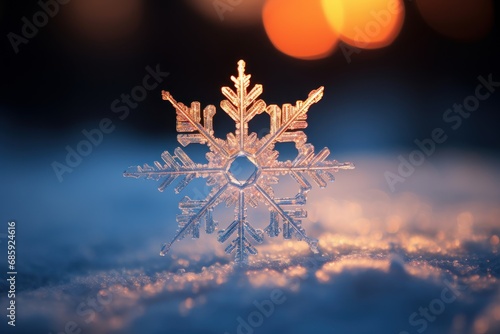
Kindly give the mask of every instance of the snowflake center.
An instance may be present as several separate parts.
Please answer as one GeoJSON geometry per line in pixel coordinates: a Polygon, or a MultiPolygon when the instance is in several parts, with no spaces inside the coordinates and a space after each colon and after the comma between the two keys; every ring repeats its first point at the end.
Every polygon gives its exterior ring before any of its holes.
{"type": "Polygon", "coordinates": [[[231,183],[240,187],[245,187],[250,185],[254,183],[257,179],[257,175],[259,170],[256,164],[253,159],[243,154],[233,159],[228,165],[227,172],[228,179],[231,183]]]}

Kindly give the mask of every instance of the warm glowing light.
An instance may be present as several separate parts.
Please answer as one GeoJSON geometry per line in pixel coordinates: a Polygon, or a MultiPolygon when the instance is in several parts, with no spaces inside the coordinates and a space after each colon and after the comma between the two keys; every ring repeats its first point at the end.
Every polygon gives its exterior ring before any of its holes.
{"type": "Polygon", "coordinates": [[[329,275],[325,272],[322,270],[318,270],[315,274],[316,277],[319,282],[324,283],[328,282],[330,279],[329,275]]]}
{"type": "Polygon", "coordinates": [[[443,249],[437,244],[435,240],[418,235],[407,236],[409,237],[405,241],[404,248],[411,253],[417,253],[423,251],[429,251],[435,253],[445,253],[443,249]]]}
{"type": "Polygon", "coordinates": [[[475,320],[473,327],[474,327],[474,332],[478,334],[484,334],[489,330],[489,326],[488,321],[485,317],[481,317],[475,320]]]}
{"type": "Polygon", "coordinates": [[[356,227],[357,231],[360,235],[366,235],[370,233],[371,225],[370,221],[368,219],[364,218],[357,219],[359,220],[354,221],[354,226],[356,227]]]}
{"type": "Polygon", "coordinates": [[[268,0],[263,9],[263,21],[266,32],[272,43],[278,50],[290,56],[302,59],[317,59],[326,57],[332,53],[338,41],[338,35],[330,28],[322,9],[320,0],[268,0]]]}
{"type": "Polygon", "coordinates": [[[500,305],[497,305],[493,310],[493,315],[495,319],[495,320],[500,321],[500,305]]]}
{"type": "Polygon", "coordinates": [[[461,212],[457,217],[457,222],[458,226],[457,227],[459,235],[464,236],[471,236],[472,234],[473,222],[473,217],[471,213],[469,212],[461,212]]]}
{"type": "Polygon", "coordinates": [[[398,232],[403,222],[401,218],[402,217],[396,216],[398,215],[393,215],[388,218],[386,225],[386,231],[389,233],[393,234],[398,232]]]}
{"type": "Polygon", "coordinates": [[[436,31],[444,36],[460,40],[476,40],[483,37],[491,30],[494,20],[494,10],[493,1],[489,0],[417,0],[417,6],[424,20],[430,26],[436,31]]]}
{"type": "Polygon", "coordinates": [[[180,266],[187,267],[189,266],[189,261],[185,259],[179,259],[177,262],[180,266]]]}
{"type": "Polygon", "coordinates": [[[193,299],[189,297],[188,296],[179,306],[179,311],[181,315],[186,316],[189,312],[195,305],[195,303],[193,299]]]}
{"type": "Polygon", "coordinates": [[[390,266],[390,260],[386,259],[381,260],[377,259],[363,258],[350,257],[346,257],[339,260],[326,263],[323,267],[321,271],[324,273],[329,275],[334,274],[340,274],[347,269],[359,269],[364,268],[377,269],[388,273],[390,266]]]}
{"type": "Polygon", "coordinates": [[[404,20],[405,8],[402,0],[322,0],[324,11],[331,28],[339,33],[341,40],[355,47],[367,49],[374,49],[384,47],[392,43],[400,32],[404,20]]]}
{"type": "Polygon", "coordinates": [[[499,245],[500,241],[500,238],[496,235],[492,235],[494,236],[491,236],[490,240],[490,244],[493,246],[495,246],[499,245]]]}
{"type": "Polygon", "coordinates": [[[247,276],[249,281],[251,285],[255,287],[270,286],[278,286],[283,287],[287,285],[288,283],[287,275],[281,273],[274,270],[266,270],[264,271],[257,271],[247,272],[247,276]]]}

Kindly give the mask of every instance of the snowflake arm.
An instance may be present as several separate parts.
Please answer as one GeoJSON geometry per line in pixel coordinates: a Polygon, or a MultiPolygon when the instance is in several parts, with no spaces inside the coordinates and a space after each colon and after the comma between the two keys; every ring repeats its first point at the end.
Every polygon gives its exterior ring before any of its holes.
{"type": "Polygon", "coordinates": [[[277,142],[295,141],[297,136],[302,135],[297,132],[287,132],[293,130],[306,128],[308,124],[304,121],[307,119],[307,112],[312,104],[316,103],[323,97],[324,87],[317,88],[319,89],[311,91],[308,97],[305,101],[297,101],[295,106],[288,104],[284,104],[282,110],[276,105],[269,105],[266,111],[270,114],[271,122],[270,133],[265,137],[265,141],[261,146],[257,152],[256,155],[260,154],[267,148],[277,142]]]}
{"type": "Polygon", "coordinates": [[[238,206],[235,212],[236,219],[233,221],[227,229],[219,231],[218,241],[222,243],[226,241],[229,237],[235,233],[237,233],[237,237],[226,247],[225,252],[229,254],[236,250],[235,259],[235,263],[246,263],[249,254],[255,255],[257,252],[256,248],[251,244],[246,235],[248,234],[256,243],[263,243],[263,232],[258,229],[254,229],[246,220],[246,213],[247,209],[245,203],[245,192],[240,191],[238,197],[238,206]]]}
{"type": "Polygon", "coordinates": [[[282,162],[277,160],[272,166],[262,166],[262,173],[267,173],[275,175],[288,174],[292,176],[302,188],[309,190],[311,187],[308,181],[305,179],[304,174],[307,174],[319,187],[324,188],[327,186],[327,181],[333,182],[335,178],[333,173],[337,172],[341,169],[345,170],[354,169],[354,165],[351,163],[340,163],[335,160],[332,161],[324,160],[329,156],[330,152],[328,148],[323,148],[316,156],[314,153],[314,148],[311,144],[307,144],[301,149],[302,153],[299,154],[293,162],[289,161],[282,162]]]}
{"type": "Polygon", "coordinates": [[[161,156],[164,162],[163,166],[159,161],[154,161],[154,167],[147,164],[140,166],[134,166],[130,167],[124,172],[124,176],[127,177],[152,179],[157,181],[161,179],[163,180],[158,189],[159,191],[163,192],[165,188],[169,186],[173,181],[180,177],[181,179],[174,192],[178,193],[184,189],[195,177],[207,177],[212,174],[222,173],[224,170],[220,168],[209,168],[208,165],[198,164],[194,163],[181,148],[176,148],[174,157],[166,150],[161,156]]]}
{"type": "MultiPolygon", "coordinates": [[[[217,202],[228,186],[228,184],[224,184],[208,201],[192,201],[186,197],[183,203],[194,204],[193,202],[200,202],[190,206],[189,215],[185,215],[187,219],[178,218],[179,228],[175,236],[170,242],[163,245],[160,252],[160,256],[165,256],[174,242],[183,238],[190,233],[193,238],[199,238],[199,230],[200,220],[204,215],[207,223],[207,233],[212,233],[216,226],[216,222],[213,222],[212,213],[213,208],[217,205],[217,202]]],[[[181,203],[181,209],[182,207],[182,201],[181,203]]]]}
{"type": "Polygon", "coordinates": [[[177,114],[177,123],[176,127],[178,132],[199,132],[194,134],[188,134],[182,133],[178,135],[178,141],[184,146],[193,143],[203,144],[208,143],[209,147],[218,153],[228,157],[228,153],[224,146],[224,143],[213,136],[213,117],[216,113],[214,105],[207,106],[204,110],[204,122],[205,126],[201,125],[200,120],[200,102],[193,102],[190,108],[181,103],[177,102],[168,91],[162,91],[162,99],[169,101],[176,110],[177,114]]]}
{"type": "Polygon", "coordinates": [[[238,77],[230,76],[233,82],[237,92],[228,87],[223,87],[221,91],[227,99],[221,102],[221,108],[232,118],[236,125],[235,137],[229,133],[228,138],[229,145],[233,154],[239,152],[245,151],[245,148],[251,146],[256,139],[256,135],[249,139],[248,132],[248,122],[256,115],[261,113],[266,110],[266,103],[262,100],[256,100],[263,92],[263,85],[255,85],[248,94],[247,90],[250,84],[251,75],[245,74],[245,62],[241,60],[238,63],[238,77]]]}
{"type": "MultiPolygon", "coordinates": [[[[280,203],[274,199],[257,184],[255,187],[266,201],[272,210],[270,225],[267,230],[270,237],[274,234],[276,237],[276,225],[279,225],[276,213],[277,213],[284,219],[283,228],[283,235],[285,239],[291,239],[294,234],[298,241],[305,241],[309,245],[312,252],[315,253],[319,253],[318,248],[318,240],[307,236],[305,231],[302,226],[300,218],[306,218],[307,214],[305,210],[295,210],[285,211],[281,206],[285,203],[280,203]]],[[[304,201],[300,204],[305,204],[305,198],[304,201]]]]}

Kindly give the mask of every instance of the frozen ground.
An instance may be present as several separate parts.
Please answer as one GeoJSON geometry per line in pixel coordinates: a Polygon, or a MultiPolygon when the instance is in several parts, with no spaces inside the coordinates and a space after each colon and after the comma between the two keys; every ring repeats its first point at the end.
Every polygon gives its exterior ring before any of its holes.
{"type": "MultiPolygon", "coordinates": [[[[356,162],[356,170],[338,173],[336,182],[325,189],[312,189],[308,202],[309,218],[304,223],[309,235],[320,239],[321,255],[312,255],[306,244],[273,239],[258,247],[259,253],[247,268],[234,268],[213,235],[202,235],[200,240],[184,240],[173,245],[172,254],[159,257],[160,244],[172,238],[176,228],[177,203],[182,197],[169,190],[159,193],[153,181],[126,179],[120,174],[128,166],[157,159],[162,150],[177,147],[174,142],[146,142],[113,136],[113,141],[102,145],[59,184],[50,166],[51,162],[61,156],[61,148],[30,147],[30,159],[4,146],[1,153],[12,158],[2,163],[1,220],[17,220],[18,275],[16,299],[18,315],[15,330],[6,326],[5,315],[0,326],[2,333],[175,333],[500,333],[500,261],[498,257],[500,229],[500,161],[485,154],[439,151],[392,193],[383,177],[386,170],[396,171],[400,152],[340,156],[333,151],[333,158],[356,162]]],[[[231,210],[221,210],[216,218],[222,226],[233,217],[231,210]]],[[[264,208],[250,213],[250,219],[266,221],[268,217],[264,208]]],[[[296,185],[285,180],[281,190],[294,192],[296,185]]],[[[2,291],[0,306],[5,314],[6,297],[2,291]]]]}

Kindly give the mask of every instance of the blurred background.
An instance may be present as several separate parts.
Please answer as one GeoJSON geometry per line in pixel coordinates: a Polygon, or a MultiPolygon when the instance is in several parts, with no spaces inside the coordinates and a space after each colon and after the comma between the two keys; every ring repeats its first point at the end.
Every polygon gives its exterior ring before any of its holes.
{"type": "MultiPolygon", "coordinates": [[[[117,0],[59,0],[23,1],[3,0],[0,4],[0,26],[3,37],[0,54],[0,204],[0,245],[5,255],[7,220],[16,220],[18,237],[18,327],[0,325],[3,333],[104,333],[238,333],[239,317],[248,323],[241,333],[274,333],[278,330],[294,333],[498,333],[500,317],[498,246],[500,231],[499,150],[500,64],[498,4],[491,0],[182,0],[175,1],[117,0]],[[308,141],[318,149],[329,147],[335,160],[355,162],[356,170],[338,173],[337,181],[326,189],[313,189],[308,201],[309,219],[303,224],[310,235],[321,240],[322,256],[311,266],[311,253],[299,242],[271,241],[262,246],[248,270],[235,270],[213,235],[196,241],[186,240],[174,245],[172,256],[158,257],[160,244],[174,236],[178,201],[185,195],[202,197],[208,190],[201,180],[179,196],[170,188],[159,194],[153,181],[125,179],[121,173],[129,166],[157,161],[162,151],[177,148],[174,109],[160,97],[163,89],[188,106],[193,101],[218,107],[213,126],[219,139],[235,129],[233,122],[219,107],[222,86],[231,86],[240,59],[245,59],[253,84],[263,84],[266,104],[284,104],[306,99],[309,91],[325,85],[325,96],[308,111],[308,141]],[[288,301],[257,326],[249,325],[247,315],[256,310],[253,302],[268,299],[276,286],[283,291],[288,301]],[[445,137],[408,176],[400,174],[401,158],[409,162],[419,143],[433,137],[436,128],[442,129],[445,137]],[[456,302],[429,306],[448,285],[460,290],[456,302]],[[436,311],[429,319],[418,313],[421,306],[436,311]],[[67,158],[72,150],[84,152],[79,158],[67,158]],[[90,136],[95,140],[90,147],[80,144],[90,136]]],[[[250,123],[250,130],[259,133],[269,126],[269,117],[262,113],[250,123]]],[[[203,162],[206,148],[186,147],[193,160],[203,162]]],[[[293,145],[282,145],[280,159],[294,159],[293,145]]],[[[222,227],[232,219],[232,210],[222,210],[217,218],[222,227]]],[[[295,195],[297,186],[287,179],[279,185],[295,195]]],[[[254,215],[264,227],[268,214],[264,207],[254,215]]],[[[0,308],[7,304],[6,283],[1,284],[0,308]]]]}
{"type": "MultiPolygon", "coordinates": [[[[244,59],[255,83],[264,84],[264,101],[280,104],[305,98],[309,91],[324,84],[327,94],[316,112],[310,114],[313,126],[329,126],[342,143],[337,149],[366,150],[411,146],[415,138],[427,137],[433,128],[441,125],[444,112],[475,91],[478,76],[497,75],[499,51],[493,1],[362,1],[346,6],[344,16],[334,7],[343,1],[312,1],[270,1],[263,13],[264,0],[226,1],[191,0],[171,2],[133,0],[119,1],[76,1],[61,6],[60,11],[31,38],[12,44],[7,35],[12,32],[22,38],[23,16],[33,23],[33,16],[42,8],[35,2],[3,1],[0,12],[2,30],[6,36],[2,44],[1,61],[3,79],[1,93],[3,123],[8,122],[15,131],[38,131],[57,140],[88,124],[92,125],[104,117],[117,119],[110,106],[113,101],[143,81],[146,66],[158,66],[170,75],[158,88],[150,93],[119,127],[150,136],[175,132],[171,109],[159,97],[161,89],[170,90],[178,100],[188,103],[193,100],[219,106],[221,85],[230,85],[229,76],[235,74],[237,60],[244,59]],[[330,122],[319,122],[326,114],[330,122]],[[399,8],[393,11],[391,3],[399,4],[399,8]],[[335,29],[336,22],[344,27],[335,29]]],[[[500,98],[495,93],[444,145],[496,149],[499,141],[494,112],[500,98]]],[[[223,135],[231,124],[220,112],[215,124],[223,135]]],[[[320,131],[310,131],[311,141],[321,144],[320,131]]]]}

